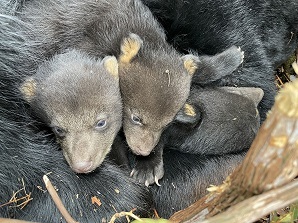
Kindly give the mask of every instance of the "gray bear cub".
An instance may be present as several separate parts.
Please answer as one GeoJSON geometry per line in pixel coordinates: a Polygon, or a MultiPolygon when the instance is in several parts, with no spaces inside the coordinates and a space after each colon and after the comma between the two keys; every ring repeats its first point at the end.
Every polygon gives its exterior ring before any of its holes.
{"type": "Polygon", "coordinates": [[[76,50],[70,50],[68,52],[56,55],[50,60],[40,65],[35,75],[26,79],[23,83],[20,89],[25,99],[29,102],[35,113],[43,119],[52,129],[56,136],[57,140],[61,145],[65,158],[73,170],[78,173],[85,173],[90,172],[100,165],[107,154],[110,150],[114,139],[121,126],[122,120],[122,105],[119,87],[118,66],[116,58],[112,56],[108,56],[102,59],[94,59],[86,54],[76,50]]]}

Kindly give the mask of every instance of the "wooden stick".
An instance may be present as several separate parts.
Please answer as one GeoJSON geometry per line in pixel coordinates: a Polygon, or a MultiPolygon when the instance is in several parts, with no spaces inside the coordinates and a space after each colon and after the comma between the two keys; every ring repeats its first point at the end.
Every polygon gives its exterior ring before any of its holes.
{"type": "MultiPolygon", "coordinates": [[[[231,207],[224,212],[210,218],[201,222],[202,223],[233,223],[231,222],[251,223],[256,221],[262,217],[275,210],[281,209],[290,204],[298,201],[298,181],[295,181],[277,189],[274,189],[260,195],[257,195],[243,201],[231,207]]],[[[189,223],[196,222],[197,219],[194,218],[190,219],[184,223],[189,223]]]]}
{"type": "Polygon", "coordinates": [[[64,206],[61,200],[53,186],[49,179],[45,174],[43,177],[43,180],[49,193],[57,207],[61,214],[65,219],[67,223],[80,223],[76,221],[75,221],[68,212],[64,206]]]}

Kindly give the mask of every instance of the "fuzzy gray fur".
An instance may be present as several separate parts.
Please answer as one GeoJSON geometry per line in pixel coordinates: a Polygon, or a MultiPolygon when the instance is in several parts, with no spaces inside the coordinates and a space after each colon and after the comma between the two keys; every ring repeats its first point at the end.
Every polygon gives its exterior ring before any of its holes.
{"type": "MultiPolygon", "coordinates": [[[[63,150],[64,156],[74,171],[81,173],[92,171],[100,165],[111,148],[113,141],[121,126],[122,120],[122,104],[118,81],[118,78],[113,76],[105,69],[104,64],[107,59],[101,60],[97,60],[83,53],[76,50],[72,50],[67,53],[55,55],[52,59],[41,64],[37,70],[36,74],[26,80],[20,88],[24,91],[26,84],[32,84],[35,86],[29,86],[29,90],[35,91],[30,95],[27,98],[36,114],[41,117],[46,124],[52,128],[63,150]]],[[[25,98],[26,98],[26,92],[24,92],[25,98]]]]}

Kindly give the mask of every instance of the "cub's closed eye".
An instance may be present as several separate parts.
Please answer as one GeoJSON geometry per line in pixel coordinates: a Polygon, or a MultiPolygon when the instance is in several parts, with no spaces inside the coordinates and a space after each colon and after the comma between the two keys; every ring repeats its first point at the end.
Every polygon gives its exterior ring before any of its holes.
{"type": "Polygon", "coordinates": [[[106,127],[107,123],[108,122],[104,119],[103,119],[101,120],[100,120],[96,123],[95,128],[95,129],[100,130],[104,129],[106,127]]]}
{"type": "Polygon", "coordinates": [[[131,118],[132,122],[137,125],[142,125],[141,119],[137,116],[133,114],[132,113],[131,118]]]}
{"type": "Polygon", "coordinates": [[[57,126],[53,126],[55,127],[52,127],[52,129],[54,133],[57,137],[61,138],[65,137],[66,133],[67,132],[63,129],[57,126]]]}

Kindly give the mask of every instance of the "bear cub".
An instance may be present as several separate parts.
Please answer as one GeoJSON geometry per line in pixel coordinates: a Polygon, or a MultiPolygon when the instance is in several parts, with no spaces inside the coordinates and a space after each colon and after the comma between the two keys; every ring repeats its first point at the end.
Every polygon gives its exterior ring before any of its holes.
{"type": "Polygon", "coordinates": [[[67,52],[56,55],[50,60],[45,62],[39,66],[35,75],[26,79],[23,83],[20,88],[25,100],[27,100],[36,114],[52,129],[56,136],[57,140],[61,145],[65,158],[73,170],[78,173],[85,173],[90,172],[99,166],[103,161],[105,157],[111,149],[113,141],[121,126],[122,120],[122,105],[119,87],[118,66],[116,58],[112,56],[108,56],[102,59],[95,59],[77,50],[70,50],[67,52]]]}
{"type": "MultiPolygon", "coordinates": [[[[150,155],[145,157],[137,156],[135,165],[131,173],[132,176],[147,185],[155,183],[159,186],[158,180],[162,178],[164,174],[162,153],[165,146],[175,147],[179,151],[196,154],[212,154],[233,153],[244,149],[248,149],[260,125],[259,115],[257,111],[256,107],[263,96],[263,91],[258,88],[235,88],[217,89],[209,88],[205,89],[198,86],[193,86],[191,90],[189,98],[183,108],[177,113],[176,117],[166,129],[163,133],[159,142],[150,155]],[[233,90],[233,93],[228,92],[233,90]]],[[[205,83],[209,80],[205,75],[210,77],[210,81],[214,77],[218,78],[221,75],[226,75],[227,71],[231,72],[236,69],[242,63],[244,55],[240,48],[233,46],[225,51],[215,56],[205,56],[201,63],[202,73],[199,73],[202,77],[202,82],[205,83]],[[222,61],[224,57],[226,69],[223,70],[212,68],[219,64],[223,67],[222,61]]],[[[200,71],[200,66],[197,71],[200,71]]]]}

